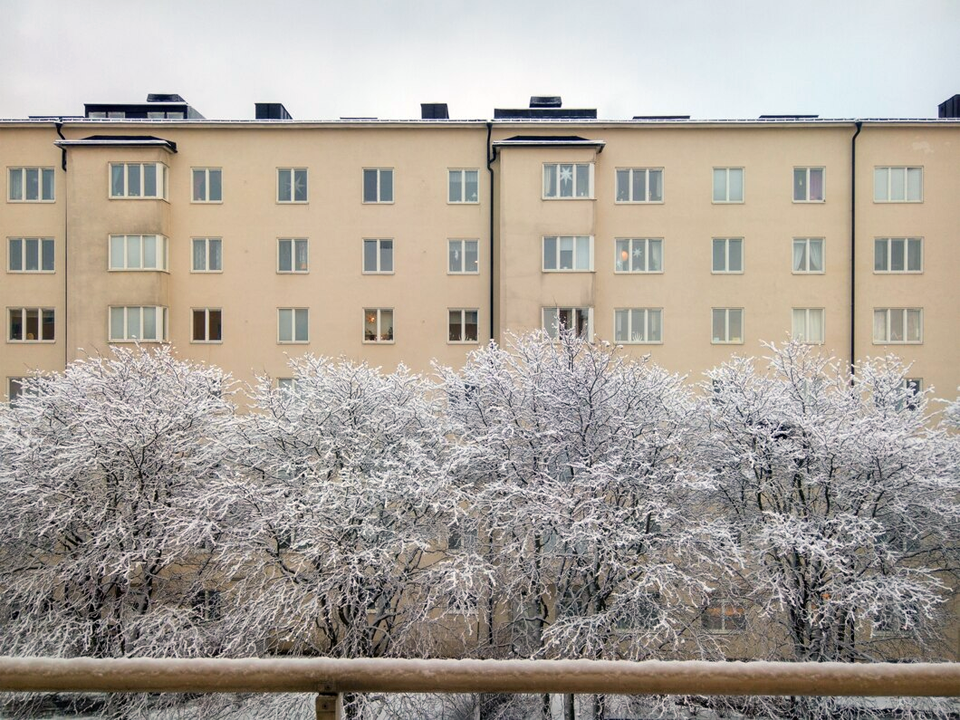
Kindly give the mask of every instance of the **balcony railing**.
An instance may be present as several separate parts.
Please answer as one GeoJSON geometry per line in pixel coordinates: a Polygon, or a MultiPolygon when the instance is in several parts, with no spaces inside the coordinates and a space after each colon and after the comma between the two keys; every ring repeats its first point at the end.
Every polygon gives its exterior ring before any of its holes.
{"type": "Polygon", "coordinates": [[[960,663],[874,664],[753,662],[650,661],[639,662],[574,660],[541,661],[501,660],[322,659],[73,659],[0,657],[0,691],[72,692],[317,693],[317,720],[339,719],[338,693],[367,692],[412,693],[600,693],[624,695],[663,694],[789,696],[960,696],[960,663]]]}

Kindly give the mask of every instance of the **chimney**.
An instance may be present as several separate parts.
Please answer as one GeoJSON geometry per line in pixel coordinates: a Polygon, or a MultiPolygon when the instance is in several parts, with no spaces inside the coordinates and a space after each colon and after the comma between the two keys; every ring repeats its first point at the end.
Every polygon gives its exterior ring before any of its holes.
{"type": "Polygon", "coordinates": [[[562,101],[560,96],[531,96],[529,108],[562,108],[562,101]]]}
{"type": "Polygon", "coordinates": [[[448,105],[445,103],[421,103],[421,119],[440,119],[444,120],[449,119],[448,105]]]}
{"type": "Polygon", "coordinates": [[[938,105],[939,113],[939,118],[960,118],[960,94],[956,94],[942,103],[938,105]]]}
{"type": "Polygon", "coordinates": [[[255,119],[260,120],[291,120],[293,119],[282,103],[255,103],[255,119]]]}

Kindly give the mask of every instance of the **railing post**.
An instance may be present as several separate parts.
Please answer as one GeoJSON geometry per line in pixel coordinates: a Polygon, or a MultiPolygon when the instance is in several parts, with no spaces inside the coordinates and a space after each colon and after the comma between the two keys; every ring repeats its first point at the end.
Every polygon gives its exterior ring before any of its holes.
{"type": "Polygon", "coordinates": [[[335,693],[322,693],[317,695],[316,700],[316,720],[343,720],[342,704],[340,695],[335,693]]]}

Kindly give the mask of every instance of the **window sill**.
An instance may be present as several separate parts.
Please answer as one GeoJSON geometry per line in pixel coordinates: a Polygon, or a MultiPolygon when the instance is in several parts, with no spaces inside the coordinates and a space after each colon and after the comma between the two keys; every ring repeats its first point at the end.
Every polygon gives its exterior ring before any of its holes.
{"type": "Polygon", "coordinates": [[[446,344],[451,345],[458,345],[462,346],[467,345],[465,346],[478,345],[480,340],[462,340],[458,341],[454,340],[448,340],[446,344]]]}
{"type": "Polygon", "coordinates": [[[220,340],[191,340],[189,344],[202,345],[222,345],[224,341],[220,340]]]}
{"type": "Polygon", "coordinates": [[[169,269],[149,268],[108,268],[108,272],[113,273],[162,273],[169,274],[169,269]]]}
{"type": "Polygon", "coordinates": [[[7,198],[7,203],[12,204],[44,204],[51,205],[56,203],[56,200],[16,200],[7,198]]]}
{"type": "Polygon", "coordinates": [[[394,345],[396,341],[394,340],[366,340],[366,339],[362,341],[364,345],[394,345]]]}
{"type": "Polygon", "coordinates": [[[24,340],[8,339],[6,344],[19,345],[26,345],[49,344],[54,344],[57,342],[56,339],[46,340],[24,340]]]}
{"type": "Polygon", "coordinates": [[[795,276],[814,275],[824,275],[826,271],[800,271],[794,270],[790,273],[795,276]]]}
{"type": "Polygon", "coordinates": [[[108,344],[135,344],[142,345],[149,344],[153,345],[168,344],[169,340],[147,339],[109,339],[108,344]]]}
{"type": "Polygon", "coordinates": [[[900,346],[905,345],[912,345],[916,346],[923,345],[923,340],[915,341],[883,341],[873,340],[872,344],[877,346],[894,345],[900,346]]]}
{"type": "Polygon", "coordinates": [[[593,269],[550,269],[542,268],[542,273],[549,274],[574,274],[578,273],[583,274],[595,273],[596,271],[593,269]]]}
{"type": "Polygon", "coordinates": [[[544,201],[554,202],[555,201],[596,201],[596,197],[544,197],[540,198],[544,201]]]}
{"type": "Polygon", "coordinates": [[[805,205],[821,205],[825,204],[825,200],[799,200],[795,199],[791,202],[794,204],[805,205]]]}
{"type": "Polygon", "coordinates": [[[923,204],[924,200],[880,200],[874,199],[873,203],[883,205],[906,204],[923,204]]]}
{"type": "Polygon", "coordinates": [[[891,275],[895,276],[908,275],[924,275],[924,270],[916,271],[910,271],[906,270],[900,271],[882,271],[874,270],[873,273],[874,275],[883,276],[891,275]]]}
{"type": "Polygon", "coordinates": [[[161,201],[169,204],[169,202],[166,198],[149,196],[132,197],[124,196],[111,196],[107,199],[121,201],[161,201]]]}
{"type": "Polygon", "coordinates": [[[666,201],[662,200],[651,200],[647,201],[627,200],[615,200],[615,205],[664,205],[666,201]]]}
{"type": "Polygon", "coordinates": [[[638,270],[616,270],[615,268],[614,273],[616,275],[624,275],[628,276],[633,275],[664,275],[664,270],[652,270],[648,271],[638,270]]]}
{"type": "Polygon", "coordinates": [[[361,205],[395,205],[397,201],[362,201],[361,205]]]}
{"type": "Polygon", "coordinates": [[[641,345],[645,346],[658,345],[663,345],[663,340],[657,341],[615,341],[616,345],[629,346],[641,345]]]}
{"type": "Polygon", "coordinates": [[[446,204],[453,206],[461,205],[476,206],[480,204],[480,200],[460,201],[452,201],[448,200],[446,204]]]}
{"type": "Polygon", "coordinates": [[[307,275],[311,274],[309,270],[291,270],[287,271],[283,270],[277,270],[276,273],[278,275],[307,275]]]}
{"type": "Polygon", "coordinates": [[[712,200],[712,205],[742,205],[746,202],[743,200],[736,201],[736,200],[725,201],[721,200],[712,200]]]}
{"type": "Polygon", "coordinates": [[[6,270],[7,274],[16,275],[53,275],[57,274],[55,270],[10,270],[6,270]]]}
{"type": "Polygon", "coordinates": [[[191,270],[190,273],[193,274],[199,274],[214,275],[223,274],[223,270],[191,270]]]}
{"type": "Polygon", "coordinates": [[[276,200],[275,204],[280,205],[309,205],[309,201],[290,201],[276,200]]]}
{"type": "Polygon", "coordinates": [[[477,276],[481,273],[478,271],[450,271],[448,270],[446,274],[449,276],[477,276]]]}
{"type": "Polygon", "coordinates": [[[743,339],[725,341],[713,339],[711,342],[712,345],[743,345],[744,343],[743,339]]]}
{"type": "Polygon", "coordinates": [[[744,270],[738,271],[723,271],[711,270],[711,275],[732,275],[737,276],[746,274],[744,270]]]}

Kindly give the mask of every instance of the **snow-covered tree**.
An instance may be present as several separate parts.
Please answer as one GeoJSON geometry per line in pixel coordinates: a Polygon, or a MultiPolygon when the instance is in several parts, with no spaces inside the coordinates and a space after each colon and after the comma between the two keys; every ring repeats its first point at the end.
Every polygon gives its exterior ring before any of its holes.
{"type": "MultiPolygon", "coordinates": [[[[700,410],[708,420],[713,449],[708,468],[718,481],[713,501],[735,527],[745,561],[732,583],[717,582],[714,602],[704,613],[707,626],[730,620],[743,637],[732,638],[727,652],[751,658],[805,661],[865,661],[900,658],[934,660],[944,657],[938,635],[944,624],[940,612],[953,568],[960,525],[960,482],[954,438],[928,421],[927,397],[905,380],[905,367],[893,358],[874,359],[859,366],[854,377],[809,346],[793,343],[771,348],[768,368],[750,359],[736,358],[709,373],[700,410]]],[[[807,718],[836,711],[838,701],[808,700],[783,711],[807,718]]]]}
{"type": "MultiPolygon", "coordinates": [[[[31,378],[15,406],[0,406],[0,613],[0,654],[110,657],[207,656],[219,653],[223,634],[217,630],[220,578],[206,572],[225,508],[207,489],[228,472],[217,439],[225,434],[233,417],[229,379],[219,370],[178,360],[167,348],[153,352],[116,348],[111,357],[93,357],[72,363],[63,374],[31,378]]],[[[128,711],[137,700],[114,695],[103,714],[128,711]]]]}
{"type": "Polygon", "coordinates": [[[704,480],[693,472],[698,454],[695,401],[683,381],[646,361],[631,362],[609,345],[587,342],[566,331],[555,342],[541,332],[512,338],[509,348],[488,347],[473,354],[462,372],[444,371],[452,433],[458,443],[457,480],[470,503],[473,532],[479,539],[478,555],[484,556],[495,578],[482,596],[489,622],[482,654],[504,657],[567,657],[639,659],[700,656],[703,634],[691,615],[716,571],[716,561],[736,552],[723,522],[711,522],[704,480]]]}
{"type": "Polygon", "coordinates": [[[440,563],[437,548],[459,510],[444,468],[447,445],[432,384],[402,367],[389,375],[369,366],[308,356],[289,361],[295,384],[277,389],[264,377],[251,389],[252,411],[241,419],[238,461],[246,468],[244,481],[225,485],[221,491],[244,518],[224,548],[223,566],[234,579],[236,632],[232,647],[239,652],[274,652],[341,657],[370,657],[441,654],[448,632],[435,633],[448,602],[467,592],[449,563],[440,563]]]}

